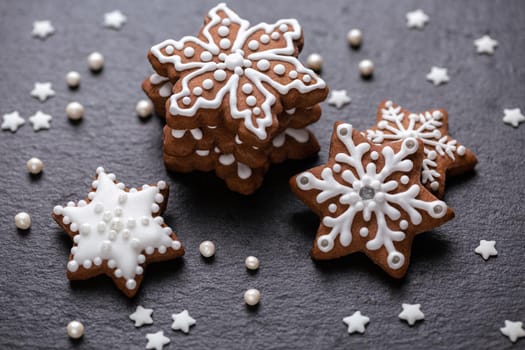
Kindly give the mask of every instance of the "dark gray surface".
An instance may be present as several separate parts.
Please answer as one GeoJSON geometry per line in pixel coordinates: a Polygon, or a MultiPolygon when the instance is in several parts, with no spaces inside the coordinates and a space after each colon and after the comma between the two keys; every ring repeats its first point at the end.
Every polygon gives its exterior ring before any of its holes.
{"type": "Polygon", "coordinates": [[[135,102],[143,96],[139,83],[151,71],[145,56],[149,47],[162,40],[196,33],[213,2],[173,1],[12,1],[0,0],[0,115],[16,109],[26,118],[40,109],[54,116],[50,130],[34,133],[28,123],[15,134],[0,132],[0,348],[77,348],[82,349],[145,348],[145,334],[162,330],[172,339],[168,349],[201,348],[291,348],[342,349],[471,348],[482,349],[524,348],[525,339],[513,346],[499,331],[505,319],[525,321],[525,290],[523,259],[525,255],[524,176],[525,124],[516,130],[500,122],[503,108],[525,107],[525,3],[521,1],[302,1],[298,7],[287,1],[231,1],[231,6],[253,23],[295,16],[303,24],[306,39],[302,58],[313,52],[321,52],[325,61],[323,76],[332,89],[347,88],[354,102],[340,111],[325,104],[323,118],[314,128],[323,148],[319,159],[276,166],[270,172],[263,188],[250,198],[228,192],[222,182],[210,174],[167,175],[161,160],[161,121],[154,118],[143,124],[134,114],[135,102]],[[449,110],[451,134],[479,155],[478,173],[449,182],[445,199],[456,212],[456,219],[415,239],[412,262],[405,280],[393,281],[361,255],[317,264],[308,255],[319,220],[289,192],[287,181],[291,175],[326,160],[332,122],[343,119],[362,129],[373,125],[377,103],[387,97],[413,111],[439,107],[449,110]],[[173,187],[166,218],[188,249],[182,260],[148,266],[141,290],[136,298],[129,301],[106,277],[71,284],[64,275],[71,242],[51,219],[52,206],[84,198],[95,170],[100,164],[128,185],[139,185],[166,178],[173,187]],[[402,302],[421,303],[427,319],[411,328],[397,318],[402,302]],[[348,335],[341,319],[358,310],[372,319],[364,335],[348,335]],[[189,335],[171,331],[171,314],[186,308],[198,322],[189,335]],[[136,330],[128,316],[138,304],[154,309],[154,324],[136,330]],[[405,12],[421,7],[431,18],[424,31],[408,30],[405,24],[405,12]],[[501,43],[493,57],[478,56],[472,42],[487,32],[501,43]],[[28,95],[35,81],[51,81],[58,94],[43,104],[28,95]],[[120,32],[102,27],[103,13],[120,8],[129,20],[120,32]],[[32,21],[50,18],[57,32],[45,41],[31,38],[32,21]],[[486,262],[473,252],[480,239],[496,239],[499,256],[486,262]],[[424,79],[432,65],[448,67],[451,82],[436,88],[424,79]],[[106,61],[104,72],[96,77],[88,72],[84,58],[94,50],[104,53],[106,61]],[[76,126],[68,122],[64,110],[67,103],[76,99],[86,107],[85,119],[76,126]],[[65,325],[74,318],[83,322],[86,328],[84,339],[74,343],[66,336],[65,325]],[[364,32],[364,46],[358,52],[348,49],[344,35],[353,26],[364,32]],[[198,244],[208,238],[218,243],[215,261],[207,264],[198,254],[198,244]],[[256,310],[248,310],[241,299],[245,288],[260,288],[263,300],[256,310]],[[373,80],[365,82],[358,77],[357,64],[363,58],[372,58],[377,69],[373,80]],[[25,171],[25,161],[35,155],[46,163],[43,176],[32,180],[25,171]],[[31,213],[33,224],[29,233],[17,232],[12,217],[21,210],[31,213]],[[79,91],[68,91],[64,76],[71,69],[83,74],[79,91]],[[261,261],[261,270],[253,275],[245,272],[244,257],[255,254],[261,261]]]}

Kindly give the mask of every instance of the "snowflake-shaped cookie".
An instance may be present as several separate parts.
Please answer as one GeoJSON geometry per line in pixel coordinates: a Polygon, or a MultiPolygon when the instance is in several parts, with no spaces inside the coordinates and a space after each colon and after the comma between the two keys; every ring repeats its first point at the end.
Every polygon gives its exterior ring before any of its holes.
{"type": "Polygon", "coordinates": [[[477,162],[475,155],[468,149],[448,135],[448,119],[446,110],[431,110],[420,113],[412,113],[395,104],[391,101],[385,101],[379,105],[375,127],[367,131],[368,138],[373,142],[381,144],[387,142],[402,140],[408,137],[413,137],[422,141],[424,146],[425,158],[422,163],[421,182],[438,197],[442,199],[445,189],[445,178],[447,174],[455,175],[472,170],[477,162]]]}
{"type": "Polygon", "coordinates": [[[135,296],[143,277],[144,269],[147,263],[171,259],[184,255],[184,249],[173,231],[165,223],[161,215],[167,204],[169,189],[165,182],[160,181],[155,185],[144,185],[139,189],[134,188],[128,189],[122,182],[115,182],[115,174],[106,174],[103,168],[99,167],[87,198],[76,203],[70,201],[66,207],[56,206],[53,210],[53,218],[73,239],[74,243],[67,266],[67,277],[72,280],[87,279],[104,273],[113,279],[117,286],[129,297],[135,296]]]}
{"type": "Polygon", "coordinates": [[[237,129],[241,139],[261,142],[271,138],[278,129],[278,116],[284,109],[311,106],[324,100],[328,91],[325,82],[298,60],[297,56],[302,45],[302,29],[295,19],[278,20],[275,24],[262,23],[254,26],[221,3],[209,11],[202,29],[197,37],[187,36],[179,40],[166,40],[152,47],[148,56],[156,71],[163,76],[168,76],[174,84],[167,111],[167,124],[176,129],[191,129],[205,125],[218,125],[220,118],[237,129]]]}
{"type": "Polygon", "coordinates": [[[312,256],[316,259],[330,259],[339,257],[361,250],[393,277],[399,278],[405,275],[408,266],[412,240],[415,235],[437,226],[453,217],[453,211],[447,207],[446,203],[439,200],[422,186],[419,179],[421,163],[424,157],[423,143],[412,137],[408,137],[401,141],[376,146],[349,124],[339,122],[334,126],[328,163],[309,170],[292,178],[291,185],[296,195],[321,217],[321,222],[312,251],[312,256]]]}

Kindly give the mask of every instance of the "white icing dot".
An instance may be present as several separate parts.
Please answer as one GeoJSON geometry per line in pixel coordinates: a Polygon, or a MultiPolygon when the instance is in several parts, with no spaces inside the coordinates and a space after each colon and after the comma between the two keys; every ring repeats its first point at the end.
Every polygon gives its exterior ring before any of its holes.
{"type": "Polygon", "coordinates": [[[218,29],[218,32],[219,36],[224,37],[228,35],[229,34],[229,30],[228,27],[224,26],[220,26],[218,29]]]}
{"type": "Polygon", "coordinates": [[[158,225],[162,225],[164,222],[163,218],[160,216],[158,216],[153,219],[155,223],[160,224],[158,225]]]}
{"type": "Polygon", "coordinates": [[[189,105],[191,102],[191,98],[187,96],[182,99],[182,103],[185,105],[189,105]]]}
{"type": "Polygon", "coordinates": [[[133,218],[128,218],[127,223],[127,227],[130,229],[134,228],[135,226],[136,228],[136,220],[133,218]]]}
{"type": "Polygon", "coordinates": [[[91,200],[93,200],[95,196],[95,192],[91,192],[88,194],[88,198],[91,200]]]}
{"type": "Polygon", "coordinates": [[[221,61],[225,61],[228,55],[225,53],[220,53],[218,56],[219,60],[221,61]]]}
{"type": "Polygon", "coordinates": [[[97,225],[97,230],[100,234],[101,233],[105,232],[106,228],[106,224],[103,222],[99,222],[97,225]]]}
{"type": "Polygon", "coordinates": [[[158,251],[161,255],[162,254],[166,253],[167,249],[165,246],[162,245],[158,247],[158,251]]]}
{"type": "Polygon", "coordinates": [[[311,81],[311,77],[308,75],[304,75],[302,78],[303,82],[308,83],[311,81]]]}
{"type": "Polygon", "coordinates": [[[84,268],[88,269],[92,267],[92,261],[88,259],[87,259],[82,263],[84,264],[82,264],[84,268]]]}
{"type": "Polygon", "coordinates": [[[108,234],[108,236],[109,240],[114,241],[116,239],[117,233],[115,230],[110,230],[108,234]]]}
{"type": "Polygon", "coordinates": [[[120,269],[116,269],[114,272],[115,277],[120,278],[123,276],[122,270],[120,269]]]}
{"type": "Polygon", "coordinates": [[[374,151],[372,151],[370,155],[370,158],[373,160],[377,160],[379,156],[378,152],[374,151]]]}
{"type": "Polygon", "coordinates": [[[361,237],[365,237],[367,236],[369,232],[368,228],[364,227],[362,227],[359,232],[359,233],[361,237]]]}
{"type": "Polygon", "coordinates": [[[221,69],[217,70],[213,73],[213,75],[215,80],[220,82],[225,80],[227,75],[225,71],[221,69]]]}
{"type": "Polygon", "coordinates": [[[341,167],[340,164],[334,164],[333,169],[334,172],[339,173],[341,171],[341,167]]]}
{"type": "Polygon", "coordinates": [[[200,58],[203,62],[207,62],[211,60],[213,56],[212,55],[209,51],[204,51],[200,54],[200,58]]]}
{"type": "Polygon", "coordinates": [[[406,230],[408,227],[408,222],[405,220],[401,220],[399,224],[399,226],[402,230],[406,230]]]}
{"type": "Polygon", "coordinates": [[[270,38],[267,34],[263,34],[262,36],[261,34],[260,41],[264,44],[268,44],[270,42],[270,38]]]}
{"type": "Polygon", "coordinates": [[[77,205],[80,207],[83,207],[87,205],[85,204],[87,204],[85,200],[80,200],[77,205]]]}
{"type": "Polygon", "coordinates": [[[333,203],[332,203],[328,206],[328,210],[332,213],[334,213],[337,209],[337,205],[333,203]]]}
{"type": "Polygon", "coordinates": [[[457,154],[461,156],[464,156],[466,152],[466,151],[465,147],[461,145],[461,147],[460,145],[457,149],[457,154]]]}
{"type": "Polygon", "coordinates": [[[400,179],[401,183],[406,185],[409,181],[409,177],[406,175],[402,175],[400,179]]]}
{"type": "Polygon", "coordinates": [[[103,167],[97,167],[96,172],[98,174],[104,173],[104,171],[105,171],[103,167]]]}
{"type": "Polygon", "coordinates": [[[151,205],[151,209],[152,213],[156,213],[159,212],[160,208],[157,204],[155,204],[155,203],[151,205]]]}
{"type": "Polygon", "coordinates": [[[250,94],[253,90],[253,86],[251,84],[247,83],[244,83],[242,87],[242,91],[246,94],[250,94]]]}
{"type": "Polygon", "coordinates": [[[280,64],[278,64],[274,66],[273,71],[277,74],[279,75],[283,75],[285,73],[285,69],[284,65],[280,64]]]}
{"type": "Polygon", "coordinates": [[[131,290],[135,289],[137,284],[135,280],[133,279],[128,279],[126,282],[126,288],[130,290],[131,290]]]}
{"type": "Polygon", "coordinates": [[[120,204],[124,204],[126,202],[127,198],[127,194],[125,193],[121,193],[119,196],[118,201],[120,204]]]}
{"type": "Polygon", "coordinates": [[[80,234],[84,235],[88,235],[91,231],[91,225],[87,223],[85,223],[81,225],[80,230],[80,234]]]}
{"type": "Polygon", "coordinates": [[[137,256],[137,261],[139,264],[143,264],[144,263],[146,259],[144,255],[142,254],[141,254],[137,256]]]}
{"type": "Polygon", "coordinates": [[[240,76],[242,76],[244,74],[244,70],[240,67],[236,67],[235,66],[234,73],[240,76]]]}
{"type": "Polygon", "coordinates": [[[102,263],[102,259],[100,257],[96,257],[93,259],[93,263],[97,266],[100,266],[102,263]]]}
{"type": "Polygon", "coordinates": [[[231,45],[231,43],[229,39],[223,38],[225,39],[221,39],[219,43],[220,48],[224,49],[228,49],[231,45]]]}
{"type": "Polygon", "coordinates": [[[162,194],[158,193],[155,196],[155,202],[160,203],[162,203],[164,199],[164,196],[162,194]]]}
{"type": "Polygon", "coordinates": [[[278,40],[280,38],[280,34],[278,32],[274,32],[271,34],[271,38],[274,40],[278,40]]]}
{"type": "Polygon", "coordinates": [[[230,23],[230,19],[226,18],[224,18],[221,23],[226,26],[228,26],[230,23]]]}
{"type": "Polygon", "coordinates": [[[433,118],[439,120],[441,119],[443,115],[441,111],[436,110],[436,112],[435,110],[432,114],[433,118]]]}
{"type": "Polygon", "coordinates": [[[63,208],[62,206],[58,206],[58,205],[53,208],[53,213],[56,215],[61,215],[62,213],[63,208]]]}
{"type": "Polygon", "coordinates": [[[78,249],[78,248],[79,247],[75,246],[70,249],[70,253],[73,255],[75,255],[78,249]]]}
{"type": "Polygon", "coordinates": [[[203,91],[201,87],[195,87],[193,90],[193,94],[197,96],[200,96],[201,95],[203,91]]]}
{"type": "Polygon", "coordinates": [[[431,160],[435,160],[437,156],[437,153],[434,151],[429,151],[427,155],[427,158],[431,160]]]}
{"type": "Polygon", "coordinates": [[[112,259],[108,260],[107,264],[109,268],[115,268],[116,266],[116,261],[112,259]]]}
{"type": "Polygon", "coordinates": [[[70,260],[67,265],[67,269],[71,272],[76,272],[78,270],[79,266],[79,264],[74,260],[70,260]]]}
{"type": "Polygon", "coordinates": [[[289,72],[288,76],[292,79],[296,79],[298,75],[297,71],[293,70],[289,72]]]}
{"type": "Polygon", "coordinates": [[[170,55],[173,54],[174,50],[174,47],[171,45],[167,45],[169,46],[166,46],[165,50],[166,54],[170,55]]]}
{"type": "Polygon", "coordinates": [[[144,216],[144,217],[141,218],[141,221],[142,225],[146,226],[149,225],[149,218],[144,216]]]}
{"type": "Polygon", "coordinates": [[[270,64],[269,61],[265,59],[262,59],[257,62],[257,68],[262,71],[265,71],[269,69],[270,68],[270,64]]]}
{"type": "Polygon", "coordinates": [[[113,215],[112,215],[111,211],[108,210],[104,212],[103,216],[103,220],[106,222],[110,222],[112,218],[113,215]]]}
{"type": "Polygon", "coordinates": [[[130,241],[130,246],[135,249],[139,249],[140,247],[140,240],[136,238],[132,238],[130,241]]]}
{"type": "Polygon", "coordinates": [[[112,173],[111,173],[107,175],[110,180],[115,181],[116,177],[116,175],[112,173]]]}
{"type": "Polygon", "coordinates": [[[430,185],[432,190],[435,191],[437,191],[439,188],[439,183],[436,181],[432,181],[430,185]]]}
{"type": "Polygon", "coordinates": [[[388,126],[388,122],[383,120],[381,121],[377,124],[377,125],[379,129],[384,129],[388,126]]]}
{"type": "Polygon", "coordinates": [[[150,246],[146,247],[145,250],[146,254],[150,255],[153,254],[154,250],[154,248],[150,246]]]}
{"type": "Polygon", "coordinates": [[[64,224],[68,225],[69,224],[71,223],[70,218],[68,216],[64,216],[62,220],[64,224]]]}
{"type": "Polygon", "coordinates": [[[129,239],[130,237],[130,231],[128,229],[124,229],[122,232],[122,237],[125,239],[129,239]]]}
{"type": "Polygon", "coordinates": [[[122,215],[123,212],[122,208],[118,207],[117,206],[114,210],[114,215],[118,217],[122,215]]]}
{"type": "Polygon", "coordinates": [[[184,50],[184,56],[188,58],[190,58],[194,56],[195,52],[194,48],[190,47],[186,47],[184,50]]]}
{"type": "Polygon", "coordinates": [[[122,190],[125,188],[125,184],[121,182],[119,182],[118,184],[117,182],[117,187],[122,190]]]}
{"type": "Polygon", "coordinates": [[[177,250],[179,250],[181,247],[181,245],[179,241],[173,241],[172,244],[172,249],[177,250]]]}
{"type": "Polygon", "coordinates": [[[251,40],[248,44],[248,48],[253,51],[257,50],[259,47],[259,43],[255,40],[251,40]]]}
{"type": "Polygon", "coordinates": [[[78,225],[76,223],[72,223],[70,226],[70,230],[73,232],[76,232],[78,229],[78,225]]]}
{"type": "Polygon", "coordinates": [[[165,189],[166,188],[166,184],[165,181],[158,181],[157,183],[157,187],[161,190],[165,189]]]}
{"type": "Polygon", "coordinates": [[[252,111],[254,115],[259,115],[261,112],[260,108],[258,107],[254,107],[252,111]]]}
{"type": "Polygon", "coordinates": [[[205,79],[202,84],[202,85],[205,90],[209,90],[212,89],[214,84],[212,80],[210,79],[205,79]]]}
{"type": "Polygon", "coordinates": [[[285,32],[289,31],[288,30],[288,26],[286,24],[282,23],[279,27],[279,30],[284,33],[285,32]]]}
{"type": "Polygon", "coordinates": [[[138,275],[142,275],[143,273],[144,272],[142,267],[141,266],[137,266],[135,269],[135,273],[138,275]]]}
{"type": "Polygon", "coordinates": [[[74,207],[75,205],[76,204],[72,201],[69,201],[67,204],[68,207],[74,207]]]}
{"type": "Polygon", "coordinates": [[[248,106],[255,106],[257,102],[257,98],[256,100],[255,96],[251,95],[246,98],[246,102],[248,106]]]}

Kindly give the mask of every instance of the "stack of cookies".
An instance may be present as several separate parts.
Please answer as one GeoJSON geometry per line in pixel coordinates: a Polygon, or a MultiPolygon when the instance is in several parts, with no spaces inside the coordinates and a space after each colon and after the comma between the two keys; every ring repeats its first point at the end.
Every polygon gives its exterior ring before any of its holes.
{"type": "Polygon", "coordinates": [[[260,187],[270,164],[312,156],[319,151],[319,143],[307,127],[321,117],[320,103],[326,98],[328,91],[325,82],[312,71],[303,66],[297,58],[303,43],[302,29],[295,19],[280,20],[274,24],[263,23],[252,26],[222,3],[209,11],[198,37],[187,36],[179,40],[166,40],[152,47],[147,56],[155,72],[143,82],[142,87],[153,102],[157,114],[165,116],[166,124],[164,131],[164,161],[169,170],[183,172],[215,170],[216,174],[223,179],[231,190],[244,194],[250,194],[260,187]]]}

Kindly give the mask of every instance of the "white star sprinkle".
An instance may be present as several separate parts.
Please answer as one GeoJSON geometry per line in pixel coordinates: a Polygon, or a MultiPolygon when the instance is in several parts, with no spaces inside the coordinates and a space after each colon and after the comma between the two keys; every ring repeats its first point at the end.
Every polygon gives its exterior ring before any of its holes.
{"type": "Polygon", "coordinates": [[[364,333],[365,331],[365,327],[369,322],[370,321],[369,317],[363,316],[360,311],[356,311],[352,316],[344,317],[343,321],[348,327],[348,333],[351,334],[355,332],[364,333]]]}
{"type": "Polygon", "coordinates": [[[414,325],[417,321],[422,320],[424,319],[424,315],[421,311],[420,309],[421,305],[419,304],[407,304],[403,303],[402,305],[403,311],[398,315],[400,319],[405,320],[410,326],[414,325]]]}
{"type": "Polygon", "coordinates": [[[520,338],[525,336],[525,331],[523,328],[523,323],[521,322],[515,322],[507,320],[505,320],[505,327],[501,328],[500,329],[501,333],[509,338],[510,341],[515,342],[520,338]]]}
{"type": "Polygon", "coordinates": [[[170,339],[167,337],[165,337],[163,331],[159,331],[159,332],[147,334],[146,337],[148,341],[147,346],[146,344],[146,349],[149,349],[162,350],[164,345],[170,343],[170,339]]]}
{"type": "Polygon", "coordinates": [[[49,82],[42,83],[38,82],[35,82],[34,87],[30,94],[34,97],[39,99],[42,102],[46,101],[48,98],[55,95],[55,91],[52,88],[52,84],[49,82]]]}
{"type": "Polygon", "coordinates": [[[525,116],[524,116],[519,108],[516,108],[512,109],[504,109],[504,113],[503,122],[511,125],[516,128],[518,127],[520,123],[525,122],[525,116]]]}
{"type": "Polygon", "coordinates": [[[344,105],[349,103],[351,102],[351,98],[347,95],[347,91],[345,90],[333,90],[329,99],[327,102],[331,105],[333,105],[339,109],[343,107],[344,105]]]}
{"type": "Polygon", "coordinates": [[[485,35],[480,38],[474,41],[474,46],[475,44],[477,53],[482,54],[486,54],[491,55],[494,53],[495,49],[498,45],[498,41],[497,41],[493,39],[489,36],[485,35]]]}
{"type": "Polygon", "coordinates": [[[44,39],[53,34],[55,30],[51,23],[52,22],[48,20],[45,20],[41,21],[37,21],[33,22],[33,26],[32,35],[41,39],[44,39]]]}
{"type": "Polygon", "coordinates": [[[427,74],[426,79],[430,81],[436,86],[443,84],[448,82],[450,78],[449,79],[448,73],[446,68],[444,68],[433,66],[431,69],[430,73],[427,74]]]}
{"type": "Polygon", "coordinates": [[[109,12],[104,14],[104,25],[109,28],[111,28],[117,30],[121,28],[126,22],[127,19],[125,15],[119,10],[115,10],[111,12],[109,12]]]}
{"type": "Polygon", "coordinates": [[[412,28],[423,29],[426,24],[429,20],[429,18],[421,9],[417,9],[417,10],[406,13],[407,24],[408,28],[412,28]]]}
{"type": "Polygon", "coordinates": [[[12,132],[16,132],[19,127],[25,124],[25,120],[20,116],[18,111],[14,111],[10,113],[8,113],[3,115],[3,122],[1,126],[2,131],[3,130],[9,130],[12,132]]]}
{"type": "Polygon", "coordinates": [[[146,324],[148,325],[153,323],[152,317],[151,316],[153,312],[153,309],[151,309],[145,308],[139,305],[138,307],[137,305],[136,311],[129,316],[131,320],[135,321],[135,327],[140,327],[146,324]]]}
{"type": "Polygon", "coordinates": [[[34,131],[38,131],[42,129],[49,129],[50,127],[50,121],[52,120],[52,116],[44,113],[43,112],[39,110],[33,115],[29,117],[29,121],[32,123],[34,131]]]}
{"type": "Polygon", "coordinates": [[[173,330],[180,330],[184,332],[184,333],[188,333],[191,326],[195,325],[196,321],[189,314],[187,310],[184,310],[180,313],[176,314],[172,314],[172,318],[174,321],[171,327],[172,327],[173,330]]]}
{"type": "Polygon", "coordinates": [[[497,256],[497,251],[495,248],[496,241],[492,240],[493,241],[481,240],[480,239],[480,243],[478,247],[476,247],[474,251],[478,254],[482,256],[484,260],[488,260],[491,256],[497,256]]]}

